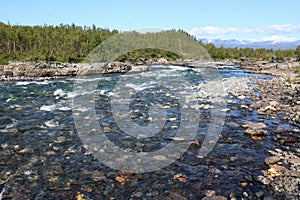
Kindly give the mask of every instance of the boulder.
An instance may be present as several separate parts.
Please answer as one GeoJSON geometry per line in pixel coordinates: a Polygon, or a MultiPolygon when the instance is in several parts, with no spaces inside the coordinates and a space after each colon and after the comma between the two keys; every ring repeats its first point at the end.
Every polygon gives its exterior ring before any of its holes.
{"type": "Polygon", "coordinates": [[[26,64],[21,64],[13,68],[13,76],[24,76],[25,74],[26,67],[24,65],[26,64]]]}

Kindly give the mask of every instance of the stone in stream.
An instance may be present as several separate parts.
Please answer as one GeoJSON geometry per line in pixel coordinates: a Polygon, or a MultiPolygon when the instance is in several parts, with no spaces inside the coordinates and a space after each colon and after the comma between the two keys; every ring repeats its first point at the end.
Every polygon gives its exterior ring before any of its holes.
{"type": "Polygon", "coordinates": [[[203,200],[227,200],[227,198],[223,196],[212,196],[210,197],[205,197],[201,199],[203,200]]]}
{"type": "Polygon", "coordinates": [[[208,197],[216,196],[216,192],[213,190],[206,190],[205,192],[205,196],[208,197]]]}
{"type": "Polygon", "coordinates": [[[234,122],[226,122],[226,124],[225,125],[229,127],[231,129],[236,129],[240,127],[240,125],[234,122]]]}
{"type": "Polygon", "coordinates": [[[267,126],[263,123],[256,123],[248,122],[244,124],[243,127],[243,128],[247,129],[245,130],[245,134],[254,135],[265,135],[269,132],[265,129],[267,129],[267,126]]]}
{"type": "Polygon", "coordinates": [[[168,197],[167,199],[174,200],[187,200],[187,198],[177,193],[171,192],[168,197]]]}
{"type": "Polygon", "coordinates": [[[265,163],[269,165],[272,164],[279,162],[281,159],[280,157],[276,156],[273,156],[265,158],[265,163]]]}

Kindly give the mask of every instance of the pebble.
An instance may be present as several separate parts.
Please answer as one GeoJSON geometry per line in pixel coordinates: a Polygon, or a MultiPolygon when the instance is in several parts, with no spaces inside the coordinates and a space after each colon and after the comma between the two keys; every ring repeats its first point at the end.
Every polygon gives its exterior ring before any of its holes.
{"type": "Polygon", "coordinates": [[[29,148],[25,148],[23,149],[22,149],[18,152],[21,153],[26,153],[31,151],[31,149],[29,148]]]}
{"type": "Polygon", "coordinates": [[[300,165],[300,158],[291,158],[293,159],[288,159],[288,162],[295,165],[300,165]]]}
{"type": "Polygon", "coordinates": [[[56,142],[58,143],[62,143],[66,142],[67,138],[66,140],[66,137],[62,136],[60,136],[58,137],[56,142]]]}
{"type": "Polygon", "coordinates": [[[243,196],[247,198],[249,196],[247,192],[243,192],[243,196]]]}
{"type": "Polygon", "coordinates": [[[189,200],[187,198],[177,193],[171,192],[168,197],[167,199],[174,200],[189,200]]]}
{"type": "Polygon", "coordinates": [[[224,109],[222,109],[221,112],[227,112],[231,110],[227,108],[226,108],[224,109]]]}
{"type": "Polygon", "coordinates": [[[260,192],[256,192],[255,194],[257,198],[262,198],[264,196],[264,192],[262,191],[258,191],[260,192]]]}
{"type": "Polygon", "coordinates": [[[6,149],[8,146],[8,144],[6,143],[2,144],[1,143],[1,148],[6,149]]]}
{"type": "Polygon", "coordinates": [[[226,124],[225,125],[232,129],[235,129],[240,127],[240,125],[234,122],[226,122],[226,124]]]}
{"type": "Polygon", "coordinates": [[[205,196],[210,197],[217,195],[215,194],[217,193],[213,190],[206,190],[205,192],[205,196]]]}
{"type": "Polygon", "coordinates": [[[227,200],[227,198],[223,196],[212,196],[210,197],[205,197],[201,199],[203,200],[227,200]]]}
{"type": "Polygon", "coordinates": [[[241,105],[241,109],[245,109],[249,108],[249,107],[245,105],[241,105]]]}
{"type": "Polygon", "coordinates": [[[162,155],[157,155],[153,157],[155,160],[159,160],[162,161],[167,159],[167,157],[162,155]]]}
{"type": "Polygon", "coordinates": [[[246,182],[245,182],[241,183],[242,188],[243,187],[245,187],[249,184],[246,182]]]}
{"type": "Polygon", "coordinates": [[[192,189],[196,190],[197,191],[201,190],[203,187],[203,183],[196,183],[192,185],[192,189]]]}
{"type": "Polygon", "coordinates": [[[240,95],[242,96],[238,96],[238,99],[243,100],[246,98],[244,95],[240,95]]]}

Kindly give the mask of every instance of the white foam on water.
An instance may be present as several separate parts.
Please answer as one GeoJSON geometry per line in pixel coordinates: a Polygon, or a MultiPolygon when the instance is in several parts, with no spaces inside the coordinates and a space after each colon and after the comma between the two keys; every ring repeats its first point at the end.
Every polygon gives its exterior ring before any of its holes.
{"type": "Polygon", "coordinates": [[[46,80],[42,80],[44,81],[32,81],[32,83],[39,85],[46,85],[50,83],[50,81],[46,80]]]}
{"type": "Polygon", "coordinates": [[[59,109],[57,110],[66,111],[72,110],[73,109],[67,106],[62,106],[57,108],[59,109]]]}
{"type": "Polygon", "coordinates": [[[112,78],[113,77],[105,77],[105,76],[100,74],[99,77],[93,78],[78,78],[80,77],[76,78],[71,78],[66,80],[68,80],[80,82],[90,82],[104,80],[110,81],[112,78]]]}
{"type": "Polygon", "coordinates": [[[67,95],[68,94],[61,89],[58,89],[54,91],[53,95],[57,97],[55,98],[58,99],[67,95]]]}
{"type": "Polygon", "coordinates": [[[55,104],[51,105],[43,105],[39,108],[41,109],[39,110],[50,111],[48,112],[53,111],[56,109],[57,105],[55,104]]]}
{"type": "Polygon", "coordinates": [[[85,112],[89,110],[90,110],[90,108],[82,107],[74,109],[77,111],[84,112],[85,112]]]}
{"type": "Polygon", "coordinates": [[[114,95],[116,93],[112,92],[109,92],[105,94],[109,97],[110,97],[114,95]]]}
{"type": "Polygon", "coordinates": [[[53,119],[50,120],[45,122],[44,122],[46,126],[51,127],[56,127],[56,125],[53,119]]]}
{"type": "Polygon", "coordinates": [[[23,107],[17,104],[13,105],[12,105],[9,107],[13,109],[14,108],[19,108],[23,107]]]}
{"type": "Polygon", "coordinates": [[[17,123],[17,120],[14,120],[13,123],[6,125],[5,129],[9,129],[15,127],[17,123]]]}
{"type": "Polygon", "coordinates": [[[99,94],[104,95],[106,95],[107,91],[108,90],[99,90],[99,94]]]}
{"type": "Polygon", "coordinates": [[[166,68],[178,71],[183,71],[191,69],[192,68],[190,68],[183,66],[169,65],[171,66],[163,66],[166,68]]]}
{"type": "Polygon", "coordinates": [[[20,81],[16,83],[16,85],[21,86],[28,85],[32,83],[33,82],[27,81],[20,81]]]}
{"type": "Polygon", "coordinates": [[[144,83],[140,85],[129,83],[125,84],[125,87],[130,87],[137,91],[141,91],[146,89],[155,87],[154,84],[156,83],[151,81],[150,83],[144,83]]]}
{"type": "Polygon", "coordinates": [[[30,84],[45,85],[49,84],[51,82],[47,80],[42,80],[44,81],[18,81],[16,84],[16,85],[21,86],[29,85],[30,84]]]}
{"type": "Polygon", "coordinates": [[[74,91],[66,93],[66,96],[68,99],[73,98],[79,96],[90,94],[97,92],[94,90],[95,91],[91,91],[79,92],[75,91],[74,93],[74,91]]]}

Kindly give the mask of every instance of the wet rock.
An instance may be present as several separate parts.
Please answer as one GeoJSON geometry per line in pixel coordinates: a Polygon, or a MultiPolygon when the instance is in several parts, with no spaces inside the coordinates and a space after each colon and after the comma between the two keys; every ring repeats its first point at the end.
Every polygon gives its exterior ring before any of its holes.
{"type": "Polygon", "coordinates": [[[175,180],[179,180],[181,182],[186,182],[187,180],[185,179],[187,179],[186,175],[182,174],[178,174],[174,175],[173,179],[175,180]]]}
{"type": "Polygon", "coordinates": [[[243,125],[243,128],[246,128],[245,133],[245,134],[254,135],[264,135],[268,133],[267,128],[267,126],[263,123],[256,123],[248,122],[243,125]]]}
{"type": "Polygon", "coordinates": [[[269,185],[271,181],[270,180],[270,179],[266,177],[259,175],[261,176],[258,176],[257,180],[261,182],[261,183],[265,185],[269,185]]]}
{"type": "Polygon", "coordinates": [[[290,158],[292,159],[288,159],[288,162],[295,165],[300,165],[300,158],[290,158]]]}
{"type": "Polygon", "coordinates": [[[279,162],[281,159],[280,157],[276,156],[273,156],[265,158],[265,163],[269,165],[272,164],[279,162]]]}
{"type": "Polygon", "coordinates": [[[210,166],[209,168],[209,172],[212,173],[217,174],[221,173],[221,170],[217,169],[216,167],[210,166]]]}
{"type": "Polygon", "coordinates": [[[249,107],[245,105],[241,105],[241,109],[245,109],[249,108],[249,107]]]}
{"type": "Polygon", "coordinates": [[[258,191],[260,192],[256,192],[255,194],[257,198],[262,198],[264,196],[264,192],[262,191],[258,191]]]}
{"type": "Polygon", "coordinates": [[[227,112],[231,110],[227,108],[226,108],[224,109],[222,109],[221,112],[227,112]]]}
{"type": "Polygon", "coordinates": [[[225,125],[232,129],[236,129],[240,127],[240,125],[234,122],[226,122],[226,124],[225,125]]]}
{"type": "Polygon", "coordinates": [[[203,183],[194,183],[196,184],[192,185],[192,189],[196,190],[197,191],[201,190],[203,187],[203,183]]]}
{"type": "Polygon", "coordinates": [[[206,190],[205,192],[205,196],[209,197],[216,196],[216,192],[213,190],[206,190]]]}
{"type": "Polygon", "coordinates": [[[187,198],[177,193],[171,192],[167,198],[165,199],[170,200],[189,200],[187,198]]]}
{"type": "Polygon", "coordinates": [[[22,153],[25,153],[32,152],[32,149],[27,147],[22,149],[18,152],[22,153]]]}
{"type": "Polygon", "coordinates": [[[56,141],[58,143],[62,143],[66,142],[67,139],[65,139],[67,138],[63,136],[59,136],[56,141]]]}
{"type": "Polygon", "coordinates": [[[203,200],[227,200],[227,198],[223,196],[213,196],[211,197],[205,197],[201,199],[203,200]]]}
{"type": "Polygon", "coordinates": [[[134,197],[141,198],[143,194],[142,192],[136,192],[130,196],[134,197]]]}
{"type": "Polygon", "coordinates": [[[242,188],[243,187],[245,187],[249,184],[246,182],[245,182],[241,183],[242,188]]]}

